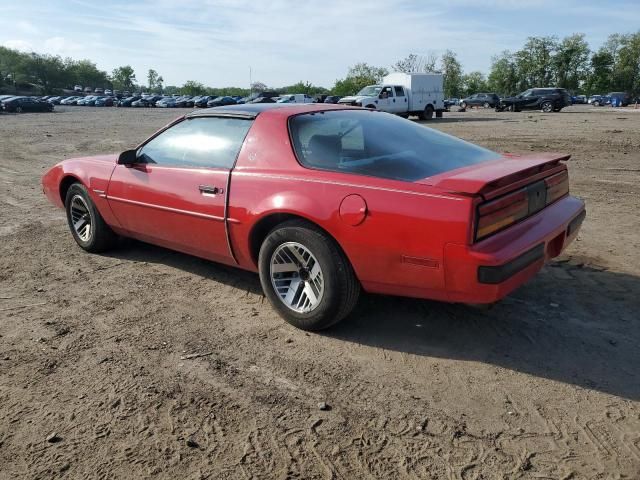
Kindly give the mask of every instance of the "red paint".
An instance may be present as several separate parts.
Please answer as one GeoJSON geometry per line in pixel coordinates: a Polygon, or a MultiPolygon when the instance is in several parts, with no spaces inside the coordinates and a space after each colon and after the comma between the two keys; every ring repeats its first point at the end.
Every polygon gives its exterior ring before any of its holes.
{"type": "Polygon", "coordinates": [[[298,163],[291,148],[287,126],[289,115],[344,107],[317,105],[295,106],[264,111],[258,115],[245,140],[233,170],[161,167],[150,165],[132,168],[116,164],[116,155],[65,160],[52,168],[42,177],[45,194],[55,204],[61,207],[60,184],[67,178],[72,177],[85,184],[103,217],[118,233],[252,271],[257,269],[255,252],[251,251],[250,235],[258,222],[273,214],[287,213],[306,219],[322,228],[338,242],[350,261],[364,289],[370,292],[437,299],[445,301],[483,303],[497,301],[529,279],[541,268],[543,261],[536,262],[499,285],[480,284],[477,280],[477,266],[503,265],[536,245],[545,242],[546,260],[558,254],[577,236],[575,231],[567,239],[566,232],[569,222],[584,210],[584,204],[574,197],[566,196],[529,218],[479,242],[473,243],[475,209],[479,203],[521,185],[566,169],[560,161],[567,158],[560,155],[506,156],[502,159],[448,172],[413,183],[361,176],[347,173],[309,170],[298,163]],[[224,188],[224,194],[203,196],[197,187],[203,184],[224,188]]]}
{"type": "Polygon", "coordinates": [[[367,205],[364,199],[359,195],[349,195],[344,198],[340,205],[339,214],[342,221],[349,225],[354,226],[360,225],[365,220],[367,212],[367,205]]]}

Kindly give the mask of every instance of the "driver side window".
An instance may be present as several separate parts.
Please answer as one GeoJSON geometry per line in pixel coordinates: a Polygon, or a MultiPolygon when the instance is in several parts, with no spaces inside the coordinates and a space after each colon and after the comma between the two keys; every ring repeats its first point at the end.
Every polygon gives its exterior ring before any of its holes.
{"type": "Polygon", "coordinates": [[[217,168],[231,169],[239,152],[245,137],[253,120],[219,117],[185,119],[158,135],[142,147],[138,152],[138,160],[142,163],[147,163],[167,166],[217,168]]]}

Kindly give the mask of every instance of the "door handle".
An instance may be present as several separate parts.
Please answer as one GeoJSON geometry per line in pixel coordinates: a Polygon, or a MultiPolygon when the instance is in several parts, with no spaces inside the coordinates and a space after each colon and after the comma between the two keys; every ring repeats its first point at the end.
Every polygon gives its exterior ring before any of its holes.
{"type": "Polygon", "coordinates": [[[207,195],[214,195],[223,193],[223,189],[218,187],[207,185],[200,185],[198,188],[201,193],[207,195]]]}

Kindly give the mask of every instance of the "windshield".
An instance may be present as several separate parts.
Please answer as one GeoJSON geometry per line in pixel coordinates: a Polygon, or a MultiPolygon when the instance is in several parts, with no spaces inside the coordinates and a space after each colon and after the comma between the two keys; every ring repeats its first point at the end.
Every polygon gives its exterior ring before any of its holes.
{"type": "Polygon", "coordinates": [[[357,95],[360,96],[378,96],[381,90],[382,90],[382,86],[376,85],[372,86],[368,86],[359,91],[357,95]]]}
{"type": "Polygon", "coordinates": [[[345,110],[297,115],[290,119],[290,128],[294,149],[298,159],[302,164],[311,168],[349,173],[411,182],[451,170],[499,158],[499,154],[438,131],[390,114],[366,111],[345,110]]]}

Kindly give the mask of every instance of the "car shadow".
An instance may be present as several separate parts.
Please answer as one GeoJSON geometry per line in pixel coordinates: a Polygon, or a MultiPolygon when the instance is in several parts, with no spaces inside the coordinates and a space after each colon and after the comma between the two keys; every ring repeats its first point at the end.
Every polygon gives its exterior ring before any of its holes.
{"type": "MultiPolygon", "coordinates": [[[[603,269],[588,258],[560,257],[559,261],[548,264],[532,281],[489,309],[416,299],[364,294],[350,317],[321,334],[342,341],[416,355],[484,363],[637,401],[640,397],[640,280],[635,276],[603,269]]],[[[256,274],[135,241],[127,241],[127,246],[111,252],[108,256],[124,260],[163,264],[258,295],[263,295],[259,280],[256,274]]]]}

